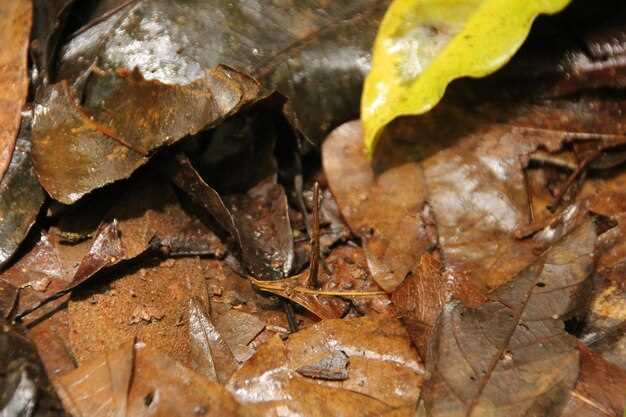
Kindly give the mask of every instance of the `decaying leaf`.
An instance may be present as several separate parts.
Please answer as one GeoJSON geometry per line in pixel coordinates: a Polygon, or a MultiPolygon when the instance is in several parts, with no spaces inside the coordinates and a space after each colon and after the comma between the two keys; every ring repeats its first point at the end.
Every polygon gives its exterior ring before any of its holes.
{"type": "Polygon", "coordinates": [[[357,0],[328,3],[309,0],[287,3],[264,0],[248,0],[232,3],[213,0],[208,2],[199,0],[173,3],[167,0],[143,0],[134,2],[100,21],[71,40],[62,51],[60,77],[74,79],[95,61],[106,69],[137,68],[147,77],[169,84],[187,84],[200,77],[202,72],[219,64],[227,65],[255,78],[268,90],[277,90],[290,99],[290,104],[304,133],[317,142],[333,127],[356,115],[362,82],[369,65],[371,43],[380,20],[389,1],[357,0]]]}
{"type": "Polygon", "coordinates": [[[288,275],[292,268],[294,255],[291,225],[289,220],[287,199],[284,189],[272,178],[268,178],[247,191],[246,194],[233,195],[226,197],[226,202],[232,214],[235,226],[238,230],[241,240],[242,258],[251,274],[264,279],[277,279],[288,275]]]}
{"type": "Polygon", "coordinates": [[[212,321],[209,313],[206,308],[200,300],[193,298],[189,300],[188,319],[189,336],[193,365],[193,369],[215,381],[223,384],[228,380],[237,367],[234,355],[232,351],[212,321]]]}
{"type": "Polygon", "coordinates": [[[9,417],[16,416],[49,417],[62,417],[66,415],[42,365],[36,350],[32,343],[25,337],[18,333],[5,322],[0,320],[0,415],[9,417]]]}
{"type": "MultiPolygon", "coordinates": [[[[89,242],[70,248],[61,245],[54,237],[43,233],[33,248],[17,262],[0,275],[0,281],[10,285],[19,290],[19,301],[15,307],[14,314],[19,316],[70,285],[82,258],[87,255],[90,246],[89,242]]],[[[40,316],[50,312],[59,305],[54,303],[35,316],[40,316]]],[[[59,302],[68,301],[66,297],[59,302]]]]}
{"type": "Polygon", "coordinates": [[[626,404],[626,371],[622,368],[609,363],[583,346],[579,346],[581,361],[581,368],[578,381],[561,415],[565,417],[584,416],[584,417],[619,416],[623,415],[626,404]]]}
{"type": "Polygon", "coordinates": [[[12,154],[11,162],[6,173],[0,182],[0,266],[4,265],[9,261],[32,226],[44,202],[45,195],[35,176],[33,169],[31,157],[31,144],[30,139],[31,117],[30,113],[23,117],[22,124],[15,148],[11,150],[12,154]]]}
{"type": "Polygon", "coordinates": [[[280,415],[283,411],[305,416],[326,416],[330,415],[353,416],[379,415],[394,408],[415,404],[423,372],[417,354],[410,344],[407,333],[396,319],[383,315],[346,320],[327,320],[294,334],[284,343],[277,337],[270,340],[234,374],[227,386],[239,401],[249,406],[260,415],[280,415]],[[341,354],[346,356],[348,364],[340,381],[324,378],[324,374],[337,375],[336,361],[328,360],[341,354]],[[313,367],[320,371],[316,374],[309,372],[313,367]]]}
{"type": "Polygon", "coordinates": [[[427,343],[432,335],[432,331],[438,317],[444,305],[451,299],[461,300],[466,306],[477,306],[486,301],[486,296],[470,282],[466,275],[458,274],[444,274],[438,254],[430,254],[426,253],[420,257],[419,266],[415,272],[410,274],[403,282],[391,295],[392,302],[408,331],[414,344],[421,355],[425,356],[427,343]]]}
{"type": "Polygon", "coordinates": [[[54,382],[66,408],[76,417],[93,417],[117,415],[134,416],[187,416],[198,415],[228,417],[237,415],[237,405],[230,394],[220,385],[209,380],[139,342],[129,341],[115,351],[111,351],[86,363],[81,367],[58,378],[54,382]]]}
{"type": "Polygon", "coordinates": [[[361,109],[364,126],[365,145],[371,155],[383,128],[398,116],[423,114],[433,108],[442,97],[448,84],[454,79],[464,77],[481,77],[493,72],[505,64],[523,43],[536,16],[541,13],[556,13],[568,4],[570,0],[526,1],[504,2],[493,0],[453,3],[440,3],[436,1],[395,0],[385,15],[374,45],[372,69],[365,83],[361,109]]]}
{"type": "Polygon", "coordinates": [[[88,74],[82,91],[77,91],[66,81],[51,85],[40,92],[33,119],[33,162],[40,182],[52,197],[66,204],[73,203],[87,193],[114,181],[128,177],[134,170],[147,162],[150,153],[163,146],[171,144],[190,134],[194,134],[215,124],[258,98],[259,88],[255,81],[226,67],[219,66],[202,74],[196,81],[184,86],[175,86],[145,79],[136,71],[101,72],[97,70],[88,74]]]}
{"type": "Polygon", "coordinates": [[[30,30],[32,22],[32,2],[28,0],[16,0],[8,2],[3,2],[0,6],[0,24],[3,28],[0,38],[0,43],[3,47],[0,56],[0,101],[1,105],[0,116],[0,179],[1,181],[10,164],[20,124],[20,115],[28,94],[28,50],[30,30]]]}
{"type": "Polygon", "coordinates": [[[468,308],[457,302],[448,302],[438,320],[426,360],[427,367],[432,375],[422,391],[419,415],[430,416],[473,416],[493,414],[513,416],[532,415],[557,415],[577,381],[579,369],[579,355],[574,338],[564,331],[562,319],[581,306],[585,298],[586,281],[593,269],[593,257],[596,240],[595,226],[589,218],[514,278],[490,294],[488,302],[477,308],[468,308]]]}
{"type": "Polygon", "coordinates": [[[250,274],[267,279],[276,279],[287,275],[292,269],[294,254],[292,233],[289,218],[287,199],[283,187],[276,183],[275,177],[271,176],[249,189],[246,193],[232,194],[222,199],[219,193],[205,182],[186,156],[178,154],[176,164],[170,168],[174,183],[211,214],[226,231],[230,233],[240,248],[242,261],[250,274]]]}

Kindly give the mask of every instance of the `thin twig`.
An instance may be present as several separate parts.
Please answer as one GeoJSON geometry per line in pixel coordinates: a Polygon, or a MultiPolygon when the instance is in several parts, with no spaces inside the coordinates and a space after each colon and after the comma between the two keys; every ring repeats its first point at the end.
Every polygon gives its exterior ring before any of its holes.
{"type": "Polygon", "coordinates": [[[311,240],[311,254],[310,265],[305,284],[307,287],[314,288],[318,286],[318,278],[320,254],[320,204],[319,195],[320,187],[318,182],[315,182],[313,189],[313,220],[311,240]]]}
{"type": "Polygon", "coordinates": [[[595,150],[579,164],[575,171],[571,173],[563,187],[561,187],[555,198],[554,202],[547,207],[552,211],[557,208],[560,204],[564,196],[574,183],[581,175],[585,171],[589,164],[599,157],[603,152],[600,150],[595,150]]]}
{"type": "Polygon", "coordinates": [[[520,157],[520,162],[525,188],[526,188],[527,202],[529,210],[529,215],[528,224],[533,224],[535,220],[532,191],[530,187],[530,183],[529,181],[527,169],[525,167],[520,157]]]}

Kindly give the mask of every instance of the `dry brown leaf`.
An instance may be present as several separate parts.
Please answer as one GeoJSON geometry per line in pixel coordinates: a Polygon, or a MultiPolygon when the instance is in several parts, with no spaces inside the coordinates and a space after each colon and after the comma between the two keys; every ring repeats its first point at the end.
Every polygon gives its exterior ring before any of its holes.
{"type": "Polygon", "coordinates": [[[4,28],[0,34],[0,45],[3,45],[0,55],[0,170],[0,180],[2,179],[11,161],[21,118],[21,112],[27,98],[29,81],[28,72],[28,51],[30,31],[32,22],[32,2],[28,0],[3,1],[0,7],[0,25],[4,28]]]}
{"type": "Polygon", "coordinates": [[[139,342],[129,341],[117,350],[108,352],[87,362],[77,369],[57,378],[54,382],[66,408],[76,417],[93,417],[116,416],[138,417],[150,415],[166,417],[199,415],[221,417],[236,416],[238,407],[232,397],[222,386],[207,379],[139,342]]]}
{"type": "Polygon", "coordinates": [[[593,353],[584,346],[579,344],[581,359],[581,368],[578,381],[561,415],[563,417],[607,417],[612,416],[619,417],[623,415],[626,404],[626,370],[603,360],[600,356],[593,353]]]}

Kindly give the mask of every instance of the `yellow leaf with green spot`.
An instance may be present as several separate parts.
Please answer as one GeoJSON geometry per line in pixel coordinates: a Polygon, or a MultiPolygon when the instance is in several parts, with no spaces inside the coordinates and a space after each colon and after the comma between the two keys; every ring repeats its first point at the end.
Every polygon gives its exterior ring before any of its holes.
{"type": "Polygon", "coordinates": [[[442,97],[448,84],[454,79],[462,77],[480,77],[490,74],[505,64],[523,43],[536,16],[541,13],[552,14],[564,8],[571,0],[394,0],[382,21],[374,46],[371,71],[366,80],[362,98],[361,113],[365,134],[365,144],[369,153],[373,152],[377,138],[388,123],[399,116],[423,114],[433,108],[442,97]]]}

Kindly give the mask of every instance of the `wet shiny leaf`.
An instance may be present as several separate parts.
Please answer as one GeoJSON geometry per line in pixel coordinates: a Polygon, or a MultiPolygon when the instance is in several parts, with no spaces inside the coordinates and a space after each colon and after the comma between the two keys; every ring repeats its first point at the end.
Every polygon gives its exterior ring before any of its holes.
{"type": "Polygon", "coordinates": [[[219,66],[199,76],[197,80],[185,86],[175,86],[145,79],[137,72],[102,73],[98,70],[86,76],[84,91],[77,91],[65,81],[49,86],[40,92],[33,119],[33,162],[40,182],[53,198],[67,204],[75,202],[88,192],[117,180],[126,178],[147,161],[150,153],[163,146],[170,145],[185,136],[204,130],[258,98],[258,85],[251,79],[225,67],[219,66]],[[84,94],[84,102],[78,98],[84,94]]]}
{"type": "Polygon", "coordinates": [[[357,115],[363,78],[369,69],[370,49],[377,26],[389,2],[376,0],[355,0],[322,3],[311,0],[285,3],[265,0],[248,0],[230,3],[217,0],[201,1],[142,0],[132,3],[70,40],[61,53],[61,77],[73,79],[95,61],[106,69],[126,68],[131,69],[136,67],[147,77],[171,84],[186,84],[200,77],[203,71],[219,64],[227,65],[255,78],[268,90],[277,90],[290,99],[289,104],[296,119],[296,123],[311,140],[318,141],[333,127],[357,115]]]}
{"type": "Polygon", "coordinates": [[[33,40],[31,46],[31,50],[37,71],[37,79],[33,80],[39,83],[47,84],[53,80],[55,67],[54,59],[62,36],[62,32],[66,25],[68,16],[76,0],[35,0],[34,5],[33,40]]]}
{"type": "MultiPolygon", "coordinates": [[[[260,415],[275,415],[283,409],[299,416],[356,416],[379,415],[394,408],[415,404],[422,378],[422,368],[416,352],[411,346],[406,332],[396,319],[382,315],[348,320],[327,320],[294,334],[285,343],[276,337],[268,342],[234,374],[227,386],[239,401],[249,406],[260,415]],[[305,370],[320,366],[340,354],[345,355],[347,362],[347,377],[339,381],[314,375],[305,370]]],[[[324,366],[325,371],[330,372],[330,367],[324,366]]]]}
{"type": "Polygon", "coordinates": [[[11,258],[25,237],[35,221],[45,198],[45,194],[38,182],[33,169],[31,157],[30,127],[31,115],[26,115],[22,120],[22,125],[8,170],[0,182],[0,267],[6,264],[11,258]]]}
{"type": "Polygon", "coordinates": [[[0,321],[0,415],[9,417],[18,416],[47,417],[63,417],[68,415],[63,411],[61,403],[44,370],[36,350],[31,341],[11,327],[5,321],[0,321]]]}

